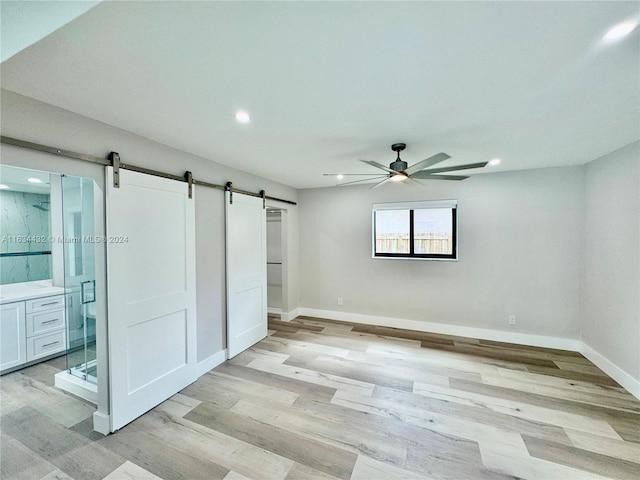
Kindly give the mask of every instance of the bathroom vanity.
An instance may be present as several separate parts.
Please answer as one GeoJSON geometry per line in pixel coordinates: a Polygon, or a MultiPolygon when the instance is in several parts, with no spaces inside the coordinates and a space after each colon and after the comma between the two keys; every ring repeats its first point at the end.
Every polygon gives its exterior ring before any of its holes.
{"type": "Polygon", "coordinates": [[[64,288],[52,286],[51,280],[36,281],[10,284],[0,286],[0,374],[8,372],[65,353],[66,349],[65,308],[64,288]]]}

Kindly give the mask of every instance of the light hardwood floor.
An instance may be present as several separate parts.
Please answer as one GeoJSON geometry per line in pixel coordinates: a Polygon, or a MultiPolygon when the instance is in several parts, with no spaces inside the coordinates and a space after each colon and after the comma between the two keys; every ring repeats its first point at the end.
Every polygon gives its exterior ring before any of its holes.
{"type": "Polygon", "coordinates": [[[53,387],[53,374],[64,367],[59,358],[0,378],[0,475],[2,479],[215,479],[238,480],[348,479],[359,480],[416,479],[538,479],[543,480],[640,479],[640,402],[578,353],[379,327],[350,324],[302,317],[288,323],[270,319],[268,337],[257,345],[206,374],[195,383],[113,435],[104,437],[91,431],[92,406],[53,387]]]}

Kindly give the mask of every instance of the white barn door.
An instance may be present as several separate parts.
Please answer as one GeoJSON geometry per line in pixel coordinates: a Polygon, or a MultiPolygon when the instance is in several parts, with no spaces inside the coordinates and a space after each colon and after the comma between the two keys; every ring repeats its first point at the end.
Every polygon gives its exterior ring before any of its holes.
{"type": "Polygon", "coordinates": [[[225,193],[226,215],[227,309],[227,337],[228,359],[235,356],[267,336],[267,304],[266,213],[262,198],[227,192],[225,193]]]}
{"type": "Polygon", "coordinates": [[[113,186],[113,167],[107,167],[107,239],[109,366],[111,411],[111,431],[117,430],[179,391],[197,379],[196,335],[195,258],[195,198],[188,198],[188,185],[181,182],[120,169],[120,189],[113,186]]]}

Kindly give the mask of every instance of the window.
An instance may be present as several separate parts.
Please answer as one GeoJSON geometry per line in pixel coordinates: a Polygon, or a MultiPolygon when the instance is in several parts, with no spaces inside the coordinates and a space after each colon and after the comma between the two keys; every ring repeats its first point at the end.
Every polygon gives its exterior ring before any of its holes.
{"type": "Polygon", "coordinates": [[[445,259],[457,259],[456,215],[457,201],[453,200],[438,201],[409,202],[373,205],[373,257],[408,258],[445,259]]]}

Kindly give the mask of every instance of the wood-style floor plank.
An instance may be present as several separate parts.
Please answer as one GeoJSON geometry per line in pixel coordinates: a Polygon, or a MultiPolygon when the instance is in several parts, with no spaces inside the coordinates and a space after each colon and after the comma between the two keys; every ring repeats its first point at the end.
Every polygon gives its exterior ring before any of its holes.
{"type": "Polygon", "coordinates": [[[514,401],[508,398],[499,397],[432,385],[415,382],[414,393],[430,397],[487,409],[536,422],[543,422],[565,428],[570,428],[620,440],[619,434],[606,421],[584,415],[560,411],[527,403],[514,401]]]}
{"type": "Polygon", "coordinates": [[[288,365],[271,363],[258,360],[253,360],[247,367],[266,372],[271,373],[290,378],[303,380],[303,381],[333,388],[357,392],[364,394],[370,394],[375,386],[373,384],[352,379],[342,376],[327,374],[323,374],[310,369],[302,368],[288,365]]]}
{"type": "Polygon", "coordinates": [[[557,368],[551,368],[543,366],[533,365],[528,367],[528,371],[535,373],[540,373],[546,375],[574,380],[582,381],[591,383],[595,385],[617,387],[621,387],[616,381],[607,376],[596,375],[585,373],[565,370],[557,368]]]}
{"type": "Polygon", "coordinates": [[[54,421],[59,423],[66,427],[70,427],[91,415],[95,410],[95,406],[88,402],[81,401],[76,397],[68,394],[59,389],[45,384],[20,372],[16,372],[12,374],[3,376],[1,381],[4,394],[11,397],[19,402],[25,403],[24,398],[28,396],[29,400],[28,406],[34,408],[54,421]]]}
{"type": "Polygon", "coordinates": [[[97,443],[157,476],[164,479],[170,478],[189,479],[209,478],[213,480],[222,479],[226,476],[229,470],[210,460],[201,458],[179,449],[172,445],[158,439],[153,435],[139,428],[133,422],[114,435],[110,435],[97,441],[97,443]]]}
{"type": "Polygon", "coordinates": [[[486,450],[482,449],[482,456],[483,462],[487,468],[493,471],[512,476],[515,479],[548,480],[611,480],[611,477],[599,475],[575,468],[530,456],[518,456],[494,450],[486,450]]]}
{"type": "Polygon", "coordinates": [[[337,480],[337,477],[328,474],[319,470],[314,469],[305,465],[298,463],[294,463],[289,472],[285,478],[285,480],[337,480]]]}
{"type": "MultiPolygon", "coordinates": [[[[509,449],[516,453],[526,452],[526,447],[519,433],[506,429],[436,412],[407,404],[400,404],[373,396],[369,397],[359,396],[342,392],[337,392],[331,404],[339,405],[349,409],[367,413],[385,418],[389,418],[417,426],[429,431],[440,433],[445,435],[454,432],[457,437],[473,441],[479,444],[484,444],[489,448],[509,449]]],[[[427,432],[419,431],[421,437],[428,437],[427,432]]],[[[405,425],[401,428],[411,433],[411,428],[405,425]]],[[[412,439],[412,444],[421,443],[412,439]]],[[[418,433],[418,429],[414,429],[413,433],[418,433]]]]}
{"type": "Polygon", "coordinates": [[[633,463],[640,464],[640,443],[632,441],[610,439],[599,436],[569,429],[564,429],[571,442],[571,445],[587,452],[597,453],[625,460],[633,463]]]}
{"type": "Polygon", "coordinates": [[[610,456],[583,450],[579,448],[563,445],[531,437],[524,435],[523,439],[531,456],[604,476],[622,480],[637,480],[640,475],[640,468],[638,464],[618,459],[610,456]]]}
{"type": "Polygon", "coordinates": [[[268,425],[250,418],[227,411],[205,401],[184,417],[184,418],[247,443],[264,449],[286,458],[342,479],[349,479],[357,455],[348,451],[294,434],[284,429],[268,425]]]}
{"type": "Polygon", "coordinates": [[[574,387],[560,387],[544,384],[519,380],[513,380],[500,375],[489,375],[483,374],[480,382],[479,380],[474,383],[479,384],[483,383],[487,386],[500,387],[525,394],[530,394],[543,396],[547,399],[551,398],[556,399],[585,404],[634,413],[640,413],[640,405],[627,395],[623,396],[618,396],[605,393],[586,392],[574,387]]]}
{"type": "Polygon", "coordinates": [[[13,479],[62,480],[106,479],[337,480],[435,479],[439,480],[490,479],[571,480],[640,479],[640,402],[579,353],[560,350],[303,317],[287,322],[270,318],[269,337],[218,367],[116,433],[105,437],[91,430],[93,406],[54,387],[52,375],[66,367],[63,356],[0,378],[0,477],[13,479]]]}
{"type": "Polygon", "coordinates": [[[8,480],[10,479],[15,480],[41,478],[49,474],[58,470],[56,466],[52,464],[36,453],[31,450],[21,442],[3,433],[0,437],[0,478],[8,480]]]}
{"type": "MultiPolygon", "coordinates": [[[[159,477],[131,462],[127,461],[104,478],[103,480],[163,480],[159,477]]],[[[228,480],[227,476],[224,480],[228,480]]]]}
{"type": "Polygon", "coordinates": [[[358,364],[349,360],[334,357],[321,356],[303,360],[291,358],[285,361],[284,364],[293,366],[306,368],[326,374],[346,376],[351,379],[375,385],[380,385],[406,391],[411,391],[413,387],[413,381],[406,378],[399,371],[396,376],[390,371],[380,368],[370,367],[365,364],[358,364]]]}
{"type": "Polygon", "coordinates": [[[291,460],[241,440],[187,419],[168,415],[155,409],[135,422],[139,431],[150,432],[154,439],[188,456],[192,456],[206,462],[211,462],[216,465],[250,478],[261,478],[265,480],[281,480],[291,468],[293,464],[291,460]]]}
{"type": "Polygon", "coordinates": [[[300,409],[294,408],[286,410],[273,408],[269,409],[261,408],[254,404],[239,402],[231,411],[266,424],[291,432],[301,437],[328,444],[355,454],[365,454],[392,464],[404,464],[406,457],[406,446],[399,442],[389,441],[389,435],[383,435],[366,424],[355,424],[349,429],[340,428],[344,424],[344,420],[336,415],[314,415],[300,409]]]}
{"type": "Polygon", "coordinates": [[[273,386],[297,394],[301,396],[305,395],[325,401],[330,401],[336,391],[336,388],[306,382],[300,379],[294,379],[271,373],[253,369],[245,366],[240,366],[227,362],[215,368],[215,371],[225,373],[242,379],[273,386]]]}
{"type": "Polygon", "coordinates": [[[124,458],[95,443],[89,443],[81,436],[30,407],[25,407],[2,417],[1,432],[20,442],[39,456],[73,478],[80,478],[90,480],[100,480],[124,462],[124,458]]]}
{"type": "Polygon", "coordinates": [[[359,455],[350,480],[371,480],[375,479],[396,480],[428,480],[435,477],[425,476],[421,474],[381,462],[363,455],[359,455]]]}

